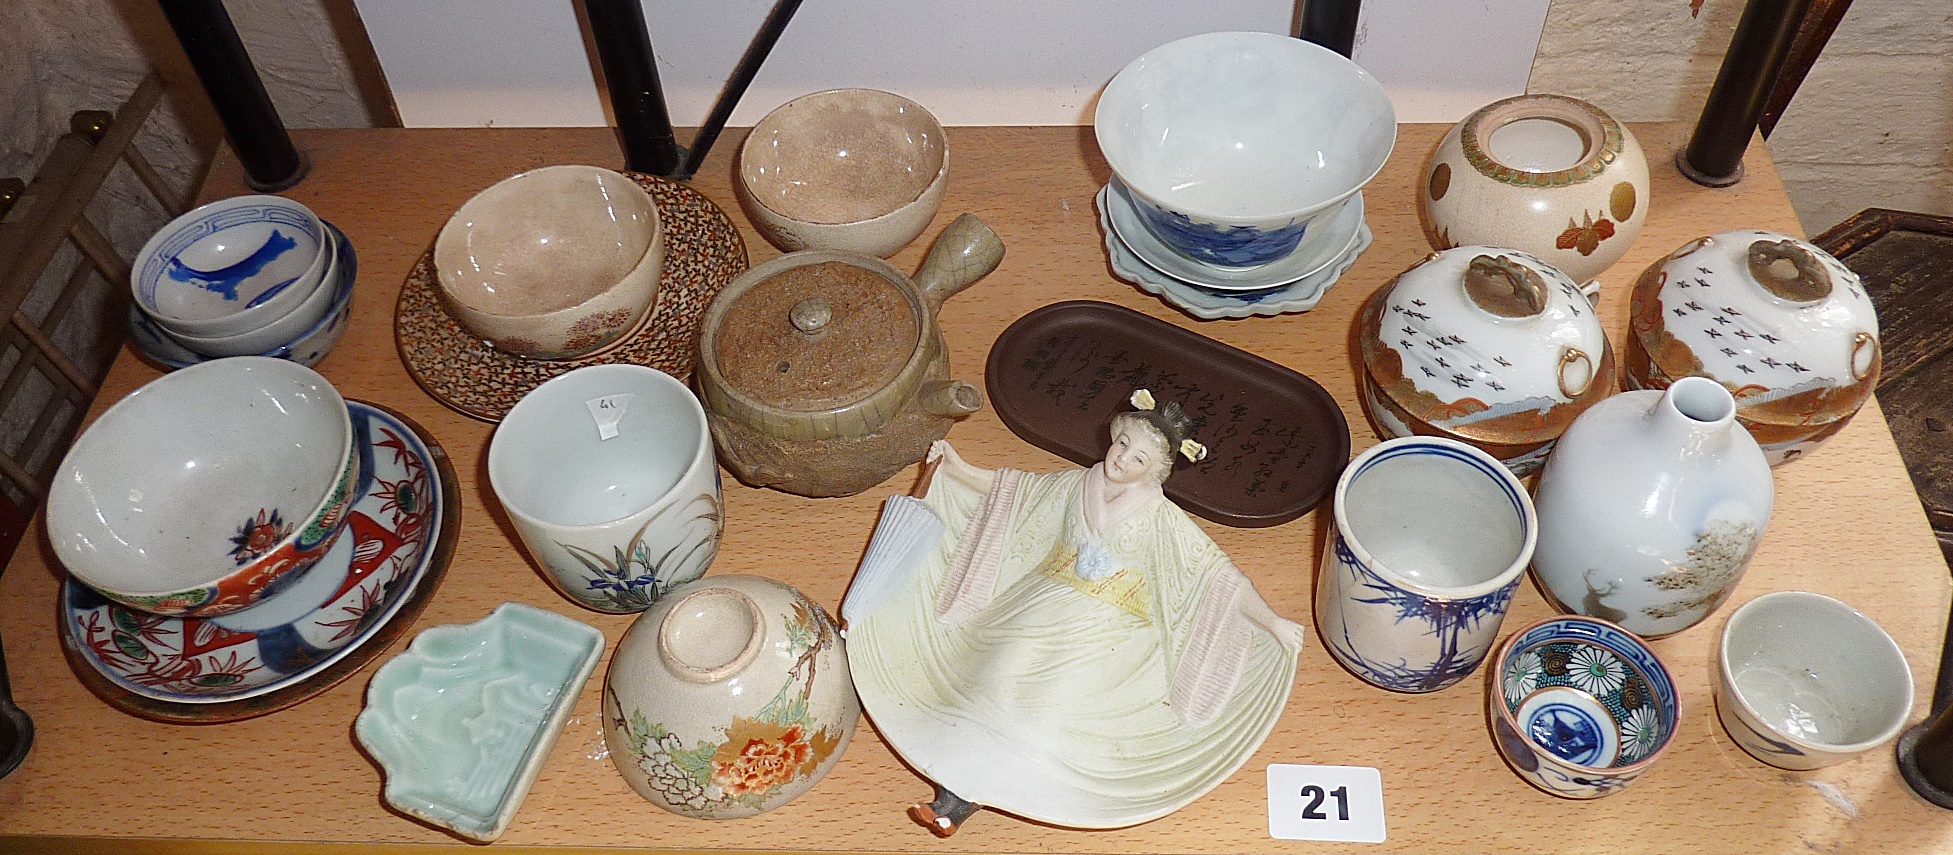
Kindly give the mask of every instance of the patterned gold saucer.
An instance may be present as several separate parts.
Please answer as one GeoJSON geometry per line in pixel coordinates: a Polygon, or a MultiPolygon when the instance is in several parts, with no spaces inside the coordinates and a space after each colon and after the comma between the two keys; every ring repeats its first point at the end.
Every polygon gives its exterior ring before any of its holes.
{"type": "Polygon", "coordinates": [[[430,251],[418,260],[405,281],[395,311],[395,339],[407,371],[432,397],[465,415],[498,422],[523,395],[553,377],[587,365],[618,363],[646,364],[688,381],[695,360],[697,335],[702,316],[716,294],[748,266],[745,245],[735,225],[715,203],[689,186],[655,176],[626,172],[653,196],[666,230],[668,245],[656,308],[638,328],[613,345],[573,359],[544,361],[520,358],[495,349],[469,334],[441,305],[430,251]]]}

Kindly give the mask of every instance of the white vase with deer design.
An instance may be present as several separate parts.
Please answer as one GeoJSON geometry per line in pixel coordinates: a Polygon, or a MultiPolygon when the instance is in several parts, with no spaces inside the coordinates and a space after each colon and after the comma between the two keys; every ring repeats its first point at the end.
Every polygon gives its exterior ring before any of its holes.
{"type": "Polygon", "coordinates": [[[1546,596],[1564,610],[1606,619],[1646,638],[1685,630],[1709,616],[1735,589],[1764,535],[1775,498],[1770,466],[1754,439],[1735,420],[1735,401],[1723,385],[1702,377],[1686,377],[1662,391],[1624,391],[1601,401],[1573,421],[1548,459],[1535,493],[1540,530],[1533,562],[1534,575],[1546,596]]]}

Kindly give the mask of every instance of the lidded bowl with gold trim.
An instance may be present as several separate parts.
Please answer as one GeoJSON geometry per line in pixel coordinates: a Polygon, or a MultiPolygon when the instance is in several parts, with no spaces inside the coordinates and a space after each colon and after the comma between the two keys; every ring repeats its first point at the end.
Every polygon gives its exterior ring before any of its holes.
{"type": "Polygon", "coordinates": [[[1704,376],[1724,384],[1737,400],[1736,419],[1750,431],[1774,467],[1807,452],[1844,426],[1874,391],[1882,361],[1876,310],[1856,275],[1835,257],[1802,239],[1762,230],[1736,230],[1691,240],[1645,270],[1637,281],[1631,299],[1631,333],[1625,356],[1624,384],[1639,389],[1660,389],[1685,376],[1704,376]]]}
{"type": "Polygon", "coordinates": [[[1633,134],[1606,112],[1582,99],[1550,94],[1530,94],[1499,100],[1474,112],[1447,132],[1427,165],[1417,201],[1428,240],[1438,250],[1467,245],[1511,247],[1532,254],[1570,276],[1590,298],[1597,294],[1597,277],[1625,254],[1647,220],[1649,173],[1644,154],[1633,134]]]}
{"type": "Polygon", "coordinates": [[[1558,437],[1581,412],[1613,391],[1616,363],[1596,312],[1571,278],[1530,254],[1508,249],[1469,245],[1434,253],[1373,294],[1358,316],[1358,333],[1363,361],[1363,405],[1384,438],[1417,434],[1451,437],[1484,449],[1520,476],[1540,467],[1558,437]]]}

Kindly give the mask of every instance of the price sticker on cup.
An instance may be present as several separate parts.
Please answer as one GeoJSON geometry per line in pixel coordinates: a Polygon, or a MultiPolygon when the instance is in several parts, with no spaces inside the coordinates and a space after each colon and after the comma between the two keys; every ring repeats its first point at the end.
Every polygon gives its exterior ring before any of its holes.
{"type": "Polygon", "coordinates": [[[1379,843],[1384,842],[1386,830],[1380,772],[1376,768],[1363,767],[1278,764],[1267,767],[1268,804],[1270,836],[1279,839],[1379,843]]]}
{"type": "Polygon", "coordinates": [[[634,394],[622,393],[586,400],[586,406],[598,430],[600,441],[612,439],[619,435],[618,425],[623,419],[634,394]]]}

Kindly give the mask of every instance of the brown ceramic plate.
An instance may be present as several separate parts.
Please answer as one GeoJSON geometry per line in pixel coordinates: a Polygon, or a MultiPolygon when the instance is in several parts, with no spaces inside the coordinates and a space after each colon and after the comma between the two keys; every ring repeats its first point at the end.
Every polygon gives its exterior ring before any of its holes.
{"type": "Polygon", "coordinates": [[[498,422],[521,397],[551,378],[586,365],[628,363],[647,365],[688,381],[695,360],[698,328],[709,303],[749,262],[739,230],[715,203],[689,186],[655,176],[626,172],[652,195],[667,233],[667,252],[655,309],[635,332],[599,351],[572,359],[543,361],[519,358],[493,348],[468,333],[441,305],[430,250],[418,260],[402,288],[395,314],[396,343],[409,374],[434,398],[465,415],[498,422]]]}
{"type": "Polygon", "coordinates": [[[1085,466],[1101,461],[1108,446],[1107,425],[1135,388],[1149,388],[1158,401],[1177,400],[1199,421],[1195,437],[1209,447],[1209,456],[1197,465],[1181,461],[1164,486],[1167,496],[1183,508],[1215,522],[1238,527],[1267,527],[1287,522],[1306,514],[1328,497],[1350,454],[1350,435],[1341,408],[1321,386],[1308,377],[1270,361],[1136,311],[1101,302],[1075,301],[1049,305],[1025,315],[1004,331],[990,352],[985,376],[992,405],[1007,426],[1026,441],[1085,466]]]}

